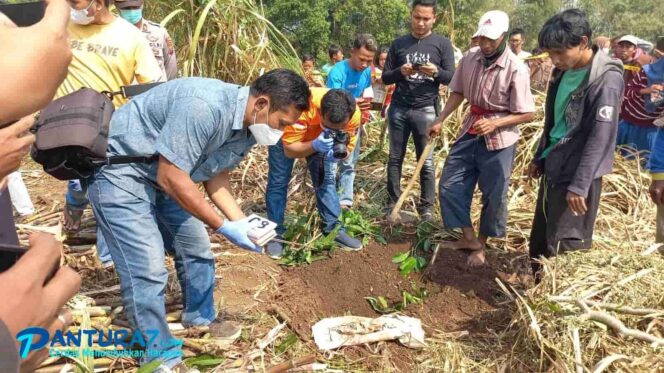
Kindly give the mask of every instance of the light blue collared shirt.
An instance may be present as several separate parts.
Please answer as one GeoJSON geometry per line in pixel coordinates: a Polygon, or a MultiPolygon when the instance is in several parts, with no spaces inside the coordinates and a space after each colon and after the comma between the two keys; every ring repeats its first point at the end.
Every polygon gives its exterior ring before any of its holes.
{"type": "MultiPolygon", "coordinates": [[[[183,78],[164,83],[133,99],[114,113],[111,123],[108,148],[108,155],[146,155],[159,154],[190,175],[194,182],[203,182],[211,179],[223,171],[235,168],[255,143],[255,139],[242,124],[249,94],[249,87],[243,87],[213,79],[199,78],[183,78]]],[[[152,199],[150,193],[142,190],[156,186],[157,162],[149,164],[118,165],[105,167],[102,174],[114,184],[140,197],[152,199]]]]}

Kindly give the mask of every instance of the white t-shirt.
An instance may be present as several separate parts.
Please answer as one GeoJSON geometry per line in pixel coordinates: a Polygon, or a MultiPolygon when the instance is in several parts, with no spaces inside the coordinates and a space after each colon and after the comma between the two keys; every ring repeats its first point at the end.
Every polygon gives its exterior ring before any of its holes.
{"type": "Polygon", "coordinates": [[[527,58],[532,56],[532,53],[530,53],[526,51],[523,50],[516,56],[523,60],[525,60],[527,58]]]}

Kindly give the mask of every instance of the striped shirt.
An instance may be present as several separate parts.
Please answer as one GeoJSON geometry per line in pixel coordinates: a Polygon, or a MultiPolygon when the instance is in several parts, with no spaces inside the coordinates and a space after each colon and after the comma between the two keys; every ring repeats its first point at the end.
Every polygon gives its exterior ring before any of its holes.
{"type": "MultiPolygon", "coordinates": [[[[474,123],[483,117],[488,119],[504,117],[513,114],[531,113],[535,111],[535,104],[530,88],[529,70],[526,66],[509,48],[489,67],[485,68],[483,64],[483,54],[478,46],[469,51],[462,59],[448,88],[453,92],[462,94],[469,103],[491,113],[492,114],[477,114],[469,113],[465,118],[457,139],[465,135],[474,123]]],[[[492,151],[506,148],[516,143],[520,133],[517,125],[506,127],[498,128],[492,133],[484,136],[488,150],[492,151]]]]}
{"type": "Polygon", "coordinates": [[[628,122],[639,126],[652,127],[654,120],[664,113],[664,107],[660,107],[656,112],[652,113],[648,112],[645,107],[645,96],[640,94],[640,91],[648,87],[648,80],[644,70],[642,70],[632,76],[634,77],[626,84],[621,113],[621,118],[628,122]]]}

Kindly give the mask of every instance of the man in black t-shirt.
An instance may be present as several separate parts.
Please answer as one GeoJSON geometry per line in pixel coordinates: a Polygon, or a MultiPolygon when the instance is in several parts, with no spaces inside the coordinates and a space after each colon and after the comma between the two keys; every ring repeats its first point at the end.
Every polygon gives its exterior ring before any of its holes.
{"type": "MultiPolygon", "coordinates": [[[[454,73],[454,50],[449,39],[431,32],[436,19],[436,0],[414,0],[411,15],[412,32],[395,40],[391,45],[382,79],[385,85],[396,84],[396,88],[388,114],[390,141],[390,148],[387,172],[387,187],[391,206],[397,201],[401,194],[400,185],[402,166],[409,138],[412,132],[418,159],[421,155],[428,140],[427,129],[436,117],[436,108],[439,98],[438,93],[441,84],[446,85],[450,82],[454,73]]],[[[421,193],[418,210],[421,220],[431,220],[435,194],[435,172],[432,155],[425,163],[420,173],[421,193]]]]}

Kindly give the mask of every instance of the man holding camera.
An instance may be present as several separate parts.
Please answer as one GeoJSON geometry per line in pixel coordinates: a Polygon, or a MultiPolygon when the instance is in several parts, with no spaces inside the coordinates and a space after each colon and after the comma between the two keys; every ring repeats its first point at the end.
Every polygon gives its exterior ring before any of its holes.
{"type": "MultiPolygon", "coordinates": [[[[335,241],[343,250],[358,251],[362,249],[361,241],[348,236],[340,222],[341,208],[336,188],[335,170],[327,166],[331,163],[338,162],[348,158],[358,144],[357,133],[361,119],[361,113],[356,104],[355,99],[348,91],[340,89],[311,88],[310,109],[302,114],[296,123],[286,127],[281,141],[269,148],[269,158],[268,185],[266,191],[266,202],[268,219],[278,224],[276,230],[280,239],[285,232],[284,216],[287,203],[288,185],[290,181],[295,158],[305,158],[307,162],[315,190],[317,207],[323,224],[323,233],[328,234],[338,229],[335,241]]],[[[283,243],[272,240],[265,249],[271,258],[280,258],[283,253],[283,243]]]]}
{"type": "MultiPolygon", "coordinates": [[[[413,2],[411,17],[412,32],[395,40],[390,48],[382,78],[384,84],[397,84],[388,113],[389,137],[390,148],[387,172],[387,189],[391,206],[397,202],[401,194],[401,172],[409,138],[413,135],[417,158],[421,157],[428,140],[427,127],[436,117],[436,106],[439,101],[439,89],[441,84],[449,84],[454,73],[454,50],[449,39],[433,33],[432,29],[436,19],[436,2],[432,0],[418,0],[413,2]]],[[[435,168],[431,154],[424,164],[420,173],[421,195],[418,205],[418,210],[421,220],[428,221],[432,219],[432,212],[435,201],[435,168]]]]}

